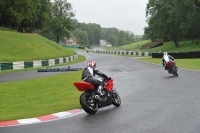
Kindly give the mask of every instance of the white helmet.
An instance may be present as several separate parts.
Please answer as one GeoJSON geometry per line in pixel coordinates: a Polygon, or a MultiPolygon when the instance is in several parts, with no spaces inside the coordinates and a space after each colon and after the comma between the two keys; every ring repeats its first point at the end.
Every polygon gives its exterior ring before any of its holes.
{"type": "Polygon", "coordinates": [[[164,57],[164,55],[168,55],[167,51],[166,53],[165,51],[163,54],[164,57]]]}

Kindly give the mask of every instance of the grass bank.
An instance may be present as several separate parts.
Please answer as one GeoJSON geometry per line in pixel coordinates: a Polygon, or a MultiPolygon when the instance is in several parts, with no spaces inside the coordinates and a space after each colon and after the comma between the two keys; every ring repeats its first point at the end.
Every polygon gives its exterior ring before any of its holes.
{"type": "Polygon", "coordinates": [[[75,52],[69,48],[64,48],[60,45],[37,34],[33,33],[23,33],[8,31],[0,31],[0,48],[1,46],[0,53],[0,62],[4,62],[23,61],[44,60],[48,59],[64,57],[70,56],[75,54],[75,52]]]}

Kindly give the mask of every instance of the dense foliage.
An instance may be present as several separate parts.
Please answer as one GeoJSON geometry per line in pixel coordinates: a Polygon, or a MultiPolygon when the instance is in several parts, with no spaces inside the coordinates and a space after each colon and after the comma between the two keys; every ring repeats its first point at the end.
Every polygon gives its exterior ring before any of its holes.
{"type": "Polygon", "coordinates": [[[193,42],[196,38],[200,38],[200,4],[199,0],[149,0],[147,5],[146,8],[146,14],[148,26],[146,27],[145,28],[145,34],[152,40],[158,39],[162,39],[165,41],[169,41],[173,40],[175,44],[176,47],[180,47],[179,46],[178,42],[183,39],[193,40],[193,42]]]}
{"type": "Polygon", "coordinates": [[[74,20],[74,26],[75,24],[76,29],[73,33],[73,34],[76,38],[79,43],[85,45],[90,44],[90,45],[94,44],[95,45],[99,44],[101,39],[105,40],[110,44],[114,45],[115,46],[119,46],[127,44],[134,42],[134,34],[132,33],[133,32],[120,30],[116,28],[102,28],[99,24],[91,23],[87,24],[83,23],[80,23],[76,20],[74,20]]]}
{"type": "Polygon", "coordinates": [[[11,29],[14,29],[20,32],[25,32],[27,33],[32,32],[38,30],[42,31],[41,34],[47,37],[50,37],[50,39],[55,38],[57,39],[52,39],[58,42],[60,37],[65,36],[69,37],[69,31],[72,31],[74,28],[71,22],[71,18],[73,18],[75,14],[73,13],[72,9],[72,5],[65,0],[55,0],[52,2],[49,0],[1,0],[0,5],[0,23],[2,27],[7,27],[11,29]]]}
{"type": "Polygon", "coordinates": [[[51,4],[50,0],[7,0],[1,0],[0,5],[0,20],[1,26],[12,28],[17,30],[20,32],[32,32],[32,28],[38,29],[42,28],[43,24],[49,19],[51,10],[51,4]]]}

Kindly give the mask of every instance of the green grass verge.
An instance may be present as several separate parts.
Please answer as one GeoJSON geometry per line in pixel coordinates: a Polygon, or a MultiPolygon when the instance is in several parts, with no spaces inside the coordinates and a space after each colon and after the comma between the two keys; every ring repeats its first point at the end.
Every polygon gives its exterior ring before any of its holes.
{"type": "MultiPolygon", "coordinates": [[[[75,71],[77,72],[72,72],[59,75],[33,79],[18,81],[8,82],[4,83],[0,83],[0,121],[19,119],[35,117],[68,110],[78,108],[80,108],[79,97],[81,93],[74,87],[73,82],[76,81],[80,81],[81,71],[75,71]]],[[[68,65],[80,62],[86,59],[84,56],[79,55],[78,59],[74,60],[74,61],[61,64],[54,66],[68,65]]],[[[7,73],[15,71],[23,71],[37,69],[35,68],[31,68],[23,70],[3,71],[0,73],[7,73]]]]}
{"type": "MultiPolygon", "coordinates": [[[[195,70],[200,70],[200,59],[175,59],[175,61],[177,65],[179,68],[183,68],[195,70]]],[[[162,65],[162,59],[158,58],[138,58],[138,60],[139,60],[152,63],[158,64],[162,65]]]]}
{"type": "Polygon", "coordinates": [[[11,120],[17,119],[30,118],[45,115],[68,110],[73,109],[80,108],[79,99],[81,92],[80,92],[74,87],[73,82],[76,81],[80,81],[81,75],[82,70],[79,71],[71,72],[54,76],[50,76],[41,78],[32,79],[20,81],[16,81],[3,83],[0,83],[0,121],[11,120]]]}

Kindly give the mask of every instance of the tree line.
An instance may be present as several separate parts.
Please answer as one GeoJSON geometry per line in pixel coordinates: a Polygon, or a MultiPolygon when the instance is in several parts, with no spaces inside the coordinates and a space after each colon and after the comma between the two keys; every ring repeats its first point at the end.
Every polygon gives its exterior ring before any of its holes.
{"type": "Polygon", "coordinates": [[[146,35],[152,40],[158,39],[162,39],[165,41],[169,41],[173,40],[175,44],[176,47],[180,47],[178,42],[183,39],[189,39],[194,41],[196,38],[200,38],[200,4],[199,0],[149,0],[146,7],[146,14],[148,26],[144,28],[145,32],[146,35]]]}
{"type": "Polygon", "coordinates": [[[77,41],[81,44],[85,45],[90,44],[90,45],[94,44],[95,45],[99,44],[101,39],[108,41],[106,42],[110,44],[111,44],[115,46],[118,46],[132,43],[136,40],[134,40],[134,34],[132,33],[133,32],[120,30],[116,28],[102,28],[99,24],[91,23],[87,24],[83,23],[80,23],[76,20],[74,20],[74,24],[76,29],[72,32],[72,36],[76,37],[77,41]]]}
{"type": "Polygon", "coordinates": [[[1,27],[5,27],[16,30],[23,33],[30,33],[35,32],[45,37],[58,43],[61,41],[62,37],[67,37],[68,39],[71,37],[76,37],[77,41],[81,44],[86,45],[99,44],[101,39],[107,40],[111,44],[118,46],[134,42],[134,33],[127,31],[119,30],[116,28],[102,28],[99,24],[91,23],[87,24],[83,23],[79,23],[78,20],[74,19],[75,15],[72,5],[66,0],[54,0],[52,3],[51,0],[1,0],[0,5],[0,23],[1,27]]]}

